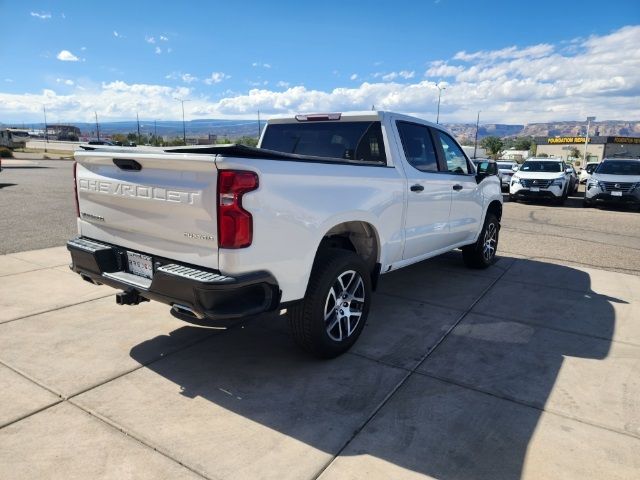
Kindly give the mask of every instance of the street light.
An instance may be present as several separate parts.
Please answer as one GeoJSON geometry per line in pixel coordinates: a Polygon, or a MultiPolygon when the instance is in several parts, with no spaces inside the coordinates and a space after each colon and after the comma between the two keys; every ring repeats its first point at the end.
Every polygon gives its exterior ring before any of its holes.
{"type": "Polygon", "coordinates": [[[181,102],[182,106],[182,113],[183,133],[183,142],[186,147],[186,132],[185,121],[184,106],[184,102],[186,102],[191,101],[187,99],[183,99],[176,97],[174,97],[174,99],[181,102]]]}
{"type": "Polygon", "coordinates": [[[587,163],[587,147],[589,135],[590,122],[595,121],[596,117],[592,116],[593,117],[587,117],[587,126],[585,138],[584,155],[583,154],[584,160],[584,164],[583,168],[585,168],[587,163]]]}
{"type": "Polygon", "coordinates": [[[479,116],[481,111],[478,111],[477,117],[476,128],[474,146],[474,152],[473,156],[474,160],[476,158],[477,144],[478,135],[479,123],[479,116]]]}
{"type": "Polygon", "coordinates": [[[437,109],[437,118],[436,122],[438,125],[439,121],[439,117],[440,105],[442,91],[446,89],[446,86],[442,86],[442,87],[438,84],[436,84],[436,86],[439,90],[438,102],[437,109]]]}

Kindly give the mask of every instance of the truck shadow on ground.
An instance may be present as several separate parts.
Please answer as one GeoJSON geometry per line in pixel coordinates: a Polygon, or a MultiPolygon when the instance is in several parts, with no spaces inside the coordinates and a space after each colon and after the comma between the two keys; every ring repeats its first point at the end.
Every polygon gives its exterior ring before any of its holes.
{"type": "MultiPolygon", "coordinates": [[[[181,388],[179,394],[170,389],[146,392],[139,400],[152,405],[163,399],[157,418],[151,419],[158,445],[181,443],[185,464],[198,464],[215,476],[235,478],[248,464],[273,474],[274,464],[289,465],[279,478],[297,478],[312,476],[304,462],[315,465],[315,473],[327,462],[326,454],[347,457],[364,456],[360,465],[387,478],[402,478],[404,469],[442,479],[467,478],[520,479],[532,437],[566,356],[600,360],[608,355],[616,319],[612,303],[624,301],[594,292],[588,274],[573,268],[528,260],[515,260],[514,265],[537,287],[502,277],[452,331],[448,332],[469,304],[453,308],[432,305],[426,293],[432,290],[442,300],[444,290],[477,290],[486,278],[460,267],[459,254],[451,254],[443,259],[424,262],[382,278],[381,292],[375,295],[371,319],[360,340],[367,348],[365,355],[356,351],[330,361],[315,360],[297,350],[287,335],[285,317],[265,316],[209,338],[192,347],[148,365],[148,369],[181,388]],[[485,315],[497,301],[502,303],[495,316],[485,315]],[[556,298],[545,298],[544,287],[559,293],[556,298]],[[185,404],[184,398],[208,400],[185,404]],[[398,350],[389,357],[389,345],[398,350]],[[393,366],[385,358],[398,359],[393,366]],[[402,382],[387,402],[386,397],[402,382]]],[[[166,337],[157,337],[133,347],[129,354],[135,359],[148,358],[148,351],[166,343],[166,337]]],[[[326,472],[330,478],[366,478],[365,470],[343,471],[339,462],[326,472]]],[[[171,333],[179,336],[186,326],[171,333]]]]}

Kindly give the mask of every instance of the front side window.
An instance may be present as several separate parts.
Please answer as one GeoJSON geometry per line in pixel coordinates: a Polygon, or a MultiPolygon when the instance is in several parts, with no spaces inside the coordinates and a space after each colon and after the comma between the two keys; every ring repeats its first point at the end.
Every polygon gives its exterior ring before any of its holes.
{"type": "Polygon", "coordinates": [[[422,172],[437,172],[438,168],[437,157],[429,129],[425,126],[420,125],[407,122],[397,122],[397,126],[400,136],[405,156],[408,163],[413,167],[422,172]]]}
{"type": "Polygon", "coordinates": [[[454,139],[442,131],[436,130],[436,134],[441,144],[448,171],[452,173],[461,174],[468,174],[469,172],[467,161],[465,156],[461,148],[457,144],[454,139]]]}

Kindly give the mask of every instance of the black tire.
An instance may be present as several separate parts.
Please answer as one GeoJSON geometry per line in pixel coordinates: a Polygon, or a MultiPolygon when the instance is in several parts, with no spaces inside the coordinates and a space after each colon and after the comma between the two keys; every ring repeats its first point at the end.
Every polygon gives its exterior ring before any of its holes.
{"type": "Polygon", "coordinates": [[[345,352],[356,342],[366,323],[371,301],[371,280],[368,268],[359,256],[353,252],[341,249],[328,249],[319,253],[312,271],[305,298],[290,308],[288,312],[289,324],[293,339],[302,349],[320,358],[333,358],[345,352]],[[350,292],[346,298],[340,296],[345,291],[340,281],[346,282],[351,279],[357,283],[347,285],[346,291],[355,286],[355,290],[350,292]],[[331,316],[325,321],[327,310],[331,316]],[[354,272],[353,278],[349,272],[354,272]],[[335,302],[330,298],[332,294],[335,302]]]}
{"type": "Polygon", "coordinates": [[[591,208],[593,206],[591,202],[586,200],[583,200],[582,206],[585,208],[591,208]]]}
{"type": "Polygon", "coordinates": [[[484,224],[477,241],[473,244],[462,247],[463,260],[466,266],[470,268],[481,269],[487,268],[494,263],[498,244],[500,224],[496,216],[492,213],[487,213],[484,224]],[[494,235],[492,244],[493,250],[488,252],[484,249],[490,239],[486,237],[494,235]]]}
{"type": "Polygon", "coordinates": [[[512,202],[517,203],[518,201],[517,197],[513,195],[509,194],[509,198],[508,196],[510,202],[512,202]]]}

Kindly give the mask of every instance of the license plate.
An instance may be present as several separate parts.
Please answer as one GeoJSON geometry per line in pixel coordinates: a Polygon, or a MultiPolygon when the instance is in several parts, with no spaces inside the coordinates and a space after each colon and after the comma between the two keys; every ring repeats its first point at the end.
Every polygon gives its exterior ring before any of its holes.
{"type": "Polygon", "coordinates": [[[621,197],[622,196],[622,192],[620,191],[612,191],[611,194],[613,196],[621,197]]]}
{"type": "Polygon", "coordinates": [[[151,256],[142,255],[138,253],[134,252],[127,252],[128,269],[130,273],[151,279],[153,275],[152,260],[151,256]]]}
{"type": "Polygon", "coordinates": [[[531,192],[539,192],[540,190],[540,188],[538,187],[532,187],[530,188],[531,192]]]}

